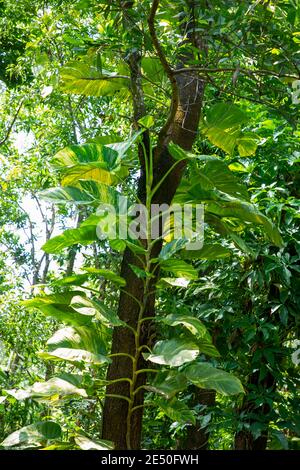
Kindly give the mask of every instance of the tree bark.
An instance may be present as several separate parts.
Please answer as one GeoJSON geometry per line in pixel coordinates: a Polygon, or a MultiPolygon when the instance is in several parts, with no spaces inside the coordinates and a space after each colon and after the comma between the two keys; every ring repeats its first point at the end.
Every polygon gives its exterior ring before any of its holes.
{"type": "MultiPolygon", "coordinates": [[[[153,187],[157,184],[170,168],[174,162],[168,151],[167,146],[171,140],[186,150],[191,150],[196,136],[201,112],[204,84],[195,72],[188,72],[176,77],[173,82],[173,98],[169,118],[160,135],[156,150],[154,154],[153,187]]],[[[120,318],[132,327],[136,329],[139,312],[139,306],[133,298],[143,301],[143,283],[132,271],[128,264],[139,265],[138,261],[130,249],[125,249],[121,270],[121,275],[126,281],[126,289],[120,294],[118,313],[120,318]]],[[[126,449],[126,427],[128,404],[126,400],[110,396],[106,396],[103,413],[102,430],[102,437],[114,442],[116,449],[126,449]]],[[[167,176],[157,192],[153,202],[161,204],[170,204],[180,182],[185,166],[184,160],[167,176]]],[[[112,354],[125,353],[135,355],[135,343],[133,333],[125,327],[114,328],[112,342],[112,354]]],[[[132,377],[132,362],[128,357],[120,356],[115,356],[108,370],[107,380],[111,381],[120,378],[132,377]]],[[[141,442],[143,408],[139,407],[133,414],[131,422],[131,436],[130,449],[140,449],[141,442]]],[[[111,384],[107,388],[107,395],[129,396],[129,384],[125,380],[111,384]]],[[[155,313],[155,289],[156,277],[151,282],[144,317],[152,317],[155,313]]],[[[142,336],[140,345],[148,345],[151,328],[150,322],[144,322],[142,336]]],[[[143,162],[140,156],[141,164],[141,175],[139,183],[139,195],[142,200],[146,191],[143,170],[143,162]]],[[[142,405],[144,401],[144,393],[142,389],[136,394],[134,406],[142,405]]],[[[146,383],[146,377],[145,373],[139,373],[135,389],[146,383]]],[[[154,247],[150,257],[157,257],[161,249],[161,243],[157,242],[154,247]]],[[[146,365],[142,355],[139,355],[138,370],[144,369],[146,365]]],[[[136,109],[143,113],[142,97],[139,97],[136,109]]],[[[186,56],[180,58],[180,67],[185,64],[190,57],[186,56]]],[[[190,34],[189,41],[194,44],[194,35],[190,34]]],[[[164,57],[157,51],[163,66],[164,57]]],[[[139,94],[136,89],[133,103],[139,94]]],[[[153,2],[157,7],[159,2],[153,2]]],[[[144,138],[148,136],[145,132],[144,138]]]]}

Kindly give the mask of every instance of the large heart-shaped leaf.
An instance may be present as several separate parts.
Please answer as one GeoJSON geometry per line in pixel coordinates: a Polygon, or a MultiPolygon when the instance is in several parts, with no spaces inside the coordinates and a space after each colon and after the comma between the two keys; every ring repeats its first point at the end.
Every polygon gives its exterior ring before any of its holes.
{"type": "Polygon", "coordinates": [[[180,338],[174,338],[170,340],[163,340],[156,343],[151,354],[144,354],[145,358],[150,361],[154,363],[166,365],[173,367],[178,367],[185,363],[193,361],[197,357],[199,353],[199,349],[196,343],[180,338]]]}
{"type": "Polygon", "coordinates": [[[214,160],[206,163],[203,168],[199,172],[199,177],[205,176],[213,185],[213,187],[227,194],[229,194],[235,197],[244,199],[249,200],[248,192],[246,187],[234,173],[228,167],[223,161],[218,160],[214,160]]]}
{"type": "Polygon", "coordinates": [[[58,254],[65,249],[75,244],[79,244],[85,246],[90,244],[97,240],[96,227],[94,226],[84,226],[79,228],[66,230],[60,235],[54,237],[47,241],[41,248],[47,253],[58,254]]]}
{"type": "Polygon", "coordinates": [[[200,363],[187,366],[185,370],[185,374],[188,380],[198,387],[206,389],[213,389],[220,393],[224,395],[233,395],[241,393],[245,393],[243,387],[239,379],[233,375],[222,370],[218,369],[207,363],[200,363]]]}
{"type": "Polygon", "coordinates": [[[71,306],[72,299],[77,297],[79,294],[82,299],[83,293],[81,292],[74,291],[72,292],[67,292],[64,294],[54,294],[46,296],[33,298],[22,303],[29,308],[37,308],[45,315],[49,316],[73,326],[79,326],[90,325],[96,313],[95,311],[81,311],[77,310],[71,306]]]}
{"type": "Polygon", "coordinates": [[[73,363],[83,363],[96,365],[100,365],[110,363],[110,359],[104,356],[99,354],[95,354],[85,350],[80,349],[62,348],[58,348],[50,352],[39,352],[38,354],[42,359],[56,361],[65,361],[73,363]]]}
{"type": "Polygon", "coordinates": [[[179,392],[184,390],[187,386],[187,381],[186,376],[182,373],[176,371],[178,370],[170,370],[166,371],[160,371],[156,376],[154,381],[148,386],[145,388],[148,390],[162,395],[169,399],[171,398],[179,392]]]}
{"type": "Polygon", "coordinates": [[[45,190],[39,193],[39,197],[44,200],[53,203],[65,205],[67,204],[84,205],[92,205],[97,207],[100,204],[110,204],[116,208],[118,200],[119,194],[115,189],[105,184],[103,184],[97,181],[87,180],[81,180],[77,182],[76,187],[58,187],[45,190]]]}
{"type": "Polygon", "coordinates": [[[71,305],[76,311],[85,315],[93,315],[99,320],[108,325],[115,326],[123,326],[126,324],[120,320],[115,311],[108,307],[101,301],[95,298],[93,300],[85,297],[77,296],[72,298],[71,305]]]}
{"type": "Polygon", "coordinates": [[[203,120],[201,128],[202,131],[214,145],[222,149],[231,156],[237,144],[241,156],[253,155],[255,153],[257,145],[257,138],[254,134],[249,132],[243,133],[240,127],[248,121],[246,113],[233,103],[217,103],[209,108],[203,120]]]}
{"type": "Polygon", "coordinates": [[[46,342],[47,346],[49,352],[58,348],[74,348],[83,349],[92,352],[96,353],[105,354],[106,350],[104,342],[100,335],[98,330],[92,322],[89,326],[71,327],[67,327],[61,328],[54,333],[50,339],[46,342]]]}
{"type": "Polygon", "coordinates": [[[42,421],[22,428],[14,432],[4,439],[0,446],[6,448],[10,448],[27,449],[41,447],[42,443],[48,440],[52,440],[59,439],[61,435],[61,430],[60,426],[56,423],[52,421],[42,421]]]}
{"type": "Polygon", "coordinates": [[[55,377],[45,382],[36,382],[30,387],[24,390],[6,390],[6,393],[12,396],[18,400],[23,400],[28,398],[32,398],[39,399],[39,401],[45,400],[49,400],[56,395],[59,398],[63,398],[73,396],[79,396],[87,398],[87,394],[85,390],[77,387],[67,381],[60,378],[55,377]]]}
{"type": "Polygon", "coordinates": [[[54,157],[52,163],[59,169],[63,176],[61,183],[64,186],[74,186],[81,180],[94,180],[107,185],[111,185],[120,181],[120,175],[126,176],[121,167],[121,161],[117,151],[107,146],[99,144],[89,143],[90,144],[73,145],[60,150],[54,157]]]}
{"type": "Polygon", "coordinates": [[[170,314],[165,317],[159,317],[160,321],[170,326],[182,325],[190,331],[195,337],[200,338],[205,338],[208,340],[212,340],[206,328],[202,322],[197,318],[190,315],[186,315],[185,313],[176,313],[174,314],[170,314]]]}
{"type": "Polygon", "coordinates": [[[120,90],[129,86],[129,78],[120,78],[117,74],[102,69],[101,71],[94,65],[92,64],[90,60],[80,61],[75,61],[71,62],[60,69],[60,73],[62,81],[62,87],[63,91],[74,94],[78,94],[88,96],[102,96],[111,95],[120,90]]]}

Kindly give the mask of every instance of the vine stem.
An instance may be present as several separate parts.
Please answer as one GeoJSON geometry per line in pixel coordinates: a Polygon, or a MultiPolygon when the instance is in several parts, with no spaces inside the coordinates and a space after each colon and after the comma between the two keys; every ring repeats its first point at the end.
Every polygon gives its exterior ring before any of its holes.
{"type": "MultiPolygon", "coordinates": [[[[146,247],[144,267],[146,275],[145,279],[143,279],[143,296],[138,315],[135,339],[135,354],[132,365],[132,376],[129,391],[129,396],[126,429],[126,446],[128,450],[131,450],[131,420],[133,411],[137,408],[134,407],[136,392],[142,389],[140,387],[136,388],[136,384],[139,373],[138,368],[138,363],[143,346],[140,343],[141,330],[144,314],[146,310],[151,277],[151,269],[152,265],[151,260],[151,210],[152,192],[151,190],[153,182],[153,155],[151,149],[149,153],[149,159],[148,161],[146,149],[142,145],[145,156],[146,190],[147,227],[147,232],[146,247]]],[[[150,149],[152,148],[150,142],[150,149]]]]}

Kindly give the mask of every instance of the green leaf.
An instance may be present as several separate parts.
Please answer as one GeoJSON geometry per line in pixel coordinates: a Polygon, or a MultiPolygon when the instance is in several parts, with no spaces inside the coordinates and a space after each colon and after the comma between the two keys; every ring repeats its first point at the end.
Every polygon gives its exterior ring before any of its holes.
{"type": "Polygon", "coordinates": [[[190,280],[194,280],[198,278],[198,272],[192,265],[187,263],[183,260],[177,259],[165,259],[161,261],[160,260],[160,265],[163,270],[173,274],[177,277],[182,277],[190,280]]]}
{"type": "Polygon", "coordinates": [[[39,352],[38,354],[42,359],[46,360],[61,361],[65,361],[73,363],[84,363],[96,365],[100,365],[110,363],[110,359],[104,356],[99,354],[95,354],[85,350],[80,349],[62,348],[58,348],[50,352],[39,352]]]}
{"type": "Polygon", "coordinates": [[[120,159],[122,159],[139,139],[140,135],[142,134],[144,130],[140,129],[132,134],[129,138],[124,141],[116,141],[113,143],[111,143],[106,146],[117,152],[120,159]]]}
{"type": "Polygon", "coordinates": [[[126,280],[112,271],[106,269],[94,268],[81,268],[87,273],[83,274],[76,274],[58,279],[52,282],[53,285],[57,285],[61,286],[70,285],[80,286],[86,282],[92,277],[96,277],[96,278],[100,277],[106,279],[119,286],[124,287],[126,284],[126,280]]]}
{"type": "Polygon", "coordinates": [[[189,330],[192,334],[198,338],[206,338],[207,340],[211,340],[210,336],[206,328],[202,322],[198,318],[182,313],[176,313],[174,314],[170,314],[165,317],[159,317],[159,321],[160,321],[170,326],[182,325],[189,330]]]}
{"type": "Polygon", "coordinates": [[[118,152],[108,146],[90,143],[90,144],[73,145],[65,148],[57,153],[54,157],[52,162],[60,171],[63,175],[61,186],[76,186],[79,180],[94,180],[107,185],[111,185],[119,182],[118,175],[125,174],[122,170],[118,152]]]}
{"type": "Polygon", "coordinates": [[[184,248],[184,247],[188,242],[189,241],[185,238],[178,238],[164,244],[161,251],[159,255],[159,259],[166,260],[170,258],[176,253],[184,248]]]}
{"type": "Polygon", "coordinates": [[[190,152],[183,149],[179,146],[173,142],[168,143],[168,148],[169,152],[174,159],[178,161],[183,160],[196,160],[204,162],[218,160],[218,158],[212,155],[201,155],[193,154],[190,152]]]}
{"type": "MultiPolygon", "coordinates": [[[[143,73],[152,81],[156,83],[161,83],[165,76],[165,71],[161,64],[160,60],[156,57],[143,57],[141,62],[142,66],[143,73]]],[[[146,81],[145,84],[146,84],[150,83],[146,81]]]]}
{"type": "MultiPolygon", "coordinates": [[[[244,222],[249,222],[258,225],[262,225],[265,233],[272,242],[278,246],[282,246],[282,240],[278,228],[263,214],[258,210],[256,206],[244,200],[232,196],[219,190],[214,188],[214,183],[208,177],[204,176],[206,182],[203,182],[203,177],[192,178],[192,182],[183,181],[175,197],[174,202],[187,203],[205,203],[205,213],[206,221],[211,213],[220,217],[230,217],[239,219],[244,222]]],[[[225,224],[219,220],[219,226],[222,225],[222,231],[227,234],[230,234],[230,230],[226,229],[225,224]]]]}
{"type": "Polygon", "coordinates": [[[82,293],[81,291],[71,291],[61,294],[57,293],[48,295],[41,296],[37,296],[33,298],[23,301],[22,304],[23,305],[28,308],[39,308],[43,306],[54,304],[58,304],[69,305],[73,297],[82,293]]]}
{"type": "Polygon", "coordinates": [[[255,154],[257,147],[258,138],[253,132],[241,132],[241,126],[246,123],[248,119],[246,114],[237,106],[231,103],[217,103],[209,108],[203,121],[202,126],[202,131],[212,143],[226,152],[231,155],[237,145],[240,156],[250,156],[255,154]]]}
{"type": "Polygon", "coordinates": [[[255,155],[257,148],[257,143],[258,139],[256,135],[252,132],[246,132],[242,134],[242,136],[238,138],[236,142],[238,149],[239,154],[241,157],[252,156],[250,155],[255,155]]]}
{"type": "Polygon", "coordinates": [[[119,319],[116,313],[110,308],[106,307],[104,303],[96,298],[90,299],[85,297],[77,296],[72,299],[71,306],[78,312],[84,315],[88,315],[95,316],[99,320],[108,325],[113,326],[123,326],[126,324],[119,319]]]}
{"type": "Polygon", "coordinates": [[[161,399],[156,401],[157,404],[163,411],[173,422],[177,422],[183,424],[190,423],[195,424],[196,419],[195,412],[191,410],[181,401],[173,397],[170,401],[166,401],[161,399]]]}
{"type": "Polygon", "coordinates": [[[58,320],[74,326],[79,326],[90,325],[94,316],[96,315],[96,310],[86,310],[88,309],[77,310],[71,306],[72,299],[77,300],[79,293],[82,300],[82,292],[78,292],[74,291],[63,294],[56,294],[40,297],[39,296],[22,303],[28,308],[37,308],[45,315],[50,316],[58,320]]]}
{"type": "Polygon", "coordinates": [[[149,115],[145,115],[147,116],[143,116],[140,120],[139,118],[138,122],[140,125],[141,126],[147,129],[151,128],[154,125],[155,121],[153,117],[154,116],[149,115]]]}
{"type": "Polygon", "coordinates": [[[203,121],[202,126],[202,131],[212,143],[222,149],[229,154],[232,154],[235,147],[237,139],[241,136],[241,125],[247,121],[247,115],[237,106],[231,103],[217,103],[209,108],[203,121]]]}
{"type": "Polygon", "coordinates": [[[67,327],[61,328],[55,332],[52,336],[47,342],[47,347],[49,351],[54,350],[58,348],[74,348],[83,349],[95,353],[99,353],[104,354],[106,350],[104,342],[95,326],[92,322],[88,327],[84,326],[76,327],[67,327]]]}
{"type": "Polygon", "coordinates": [[[45,243],[41,248],[47,253],[56,254],[60,254],[64,249],[71,246],[75,244],[79,244],[85,246],[90,244],[94,242],[97,238],[96,230],[95,226],[85,226],[78,228],[65,230],[62,234],[52,238],[45,243]]]}
{"type": "Polygon", "coordinates": [[[112,73],[108,71],[102,70],[101,72],[92,64],[85,62],[73,61],[66,66],[60,69],[60,73],[62,80],[62,90],[68,93],[77,94],[88,96],[104,96],[111,95],[120,90],[129,86],[129,79],[125,78],[117,78],[116,73],[112,73]]]}
{"type": "Polygon", "coordinates": [[[212,344],[211,340],[202,339],[197,341],[197,344],[199,347],[200,352],[208,356],[213,357],[220,357],[220,354],[216,347],[212,344]]]}
{"type": "Polygon", "coordinates": [[[151,354],[144,354],[144,357],[148,360],[154,363],[166,365],[173,367],[177,367],[185,363],[193,361],[197,357],[199,353],[199,349],[196,343],[183,339],[179,338],[175,338],[170,340],[163,340],[156,343],[151,354]]]}
{"type": "Polygon", "coordinates": [[[62,277],[64,278],[57,279],[52,282],[52,285],[63,286],[70,286],[68,285],[80,286],[86,282],[87,282],[89,278],[89,274],[73,274],[75,275],[68,276],[62,277]]]}
{"type": "Polygon", "coordinates": [[[241,393],[245,393],[243,387],[239,379],[232,375],[222,370],[218,369],[207,363],[199,363],[187,366],[184,371],[187,378],[190,381],[195,385],[201,388],[208,389],[213,389],[220,393],[224,395],[233,395],[241,393]]]}
{"type": "Polygon", "coordinates": [[[118,201],[121,194],[114,188],[96,181],[86,180],[80,180],[77,186],[81,187],[83,191],[87,194],[90,199],[90,204],[98,205],[101,204],[107,204],[113,206],[117,214],[118,211],[118,201]]]}
{"type": "Polygon", "coordinates": [[[103,164],[103,168],[105,168],[110,171],[118,165],[118,153],[114,150],[105,145],[89,143],[87,144],[73,145],[66,147],[55,154],[52,160],[52,164],[61,169],[69,168],[75,165],[79,164],[83,164],[96,163],[103,164]]]}
{"type": "Polygon", "coordinates": [[[57,439],[61,437],[61,428],[59,424],[52,421],[44,421],[40,423],[36,423],[36,426],[40,433],[48,440],[52,440],[57,439]]]}
{"type": "Polygon", "coordinates": [[[118,275],[112,271],[106,269],[90,268],[81,268],[85,271],[92,275],[99,276],[104,278],[110,281],[119,286],[123,287],[127,284],[124,278],[118,275]]]}
{"type": "Polygon", "coordinates": [[[212,184],[212,187],[216,188],[221,191],[234,197],[249,200],[248,192],[246,187],[240,180],[228,167],[225,163],[219,160],[215,160],[206,163],[205,165],[200,171],[199,177],[204,176],[209,179],[212,184]]]}
{"type": "Polygon", "coordinates": [[[190,282],[191,281],[185,278],[169,278],[163,277],[158,281],[157,286],[158,288],[175,287],[183,288],[187,288],[190,282]]]}
{"type": "Polygon", "coordinates": [[[103,440],[92,440],[85,436],[81,435],[75,437],[75,441],[79,448],[83,450],[110,450],[114,449],[114,445],[111,441],[103,440]]]}
{"type": "Polygon", "coordinates": [[[127,265],[129,265],[131,269],[137,277],[143,279],[143,278],[152,277],[150,273],[145,271],[145,269],[143,269],[137,266],[130,263],[127,265]]]}
{"type": "Polygon", "coordinates": [[[46,421],[42,422],[38,422],[32,425],[26,426],[14,432],[7,437],[0,445],[5,448],[15,448],[26,449],[40,447],[44,441],[50,440],[54,440],[60,438],[61,434],[61,430],[60,426],[56,423],[52,421],[46,421]]]}
{"type": "Polygon", "coordinates": [[[198,250],[187,250],[185,249],[180,252],[180,256],[185,259],[206,259],[208,260],[221,259],[229,257],[232,255],[232,251],[229,249],[219,244],[205,244],[202,249],[198,250]]]}
{"type": "Polygon", "coordinates": [[[207,111],[206,115],[204,120],[206,125],[210,128],[217,128],[225,130],[231,130],[247,122],[248,118],[245,112],[241,110],[238,106],[232,103],[221,103],[223,102],[212,105],[207,111]]]}
{"type": "Polygon", "coordinates": [[[58,186],[57,188],[53,188],[42,191],[38,193],[39,198],[51,203],[60,204],[67,204],[67,203],[83,205],[90,204],[92,201],[90,195],[78,188],[72,187],[66,187],[62,188],[58,186]]]}
{"type": "Polygon", "coordinates": [[[24,390],[6,390],[7,394],[12,396],[18,400],[23,400],[29,398],[48,400],[55,396],[62,398],[73,396],[79,396],[87,398],[87,394],[85,390],[77,387],[67,381],[60,378],[55,377],[45,382],[37,382],[33,384],[33,386],[28,388],[24,390]]]}
{"type": "Polygon", "coordinates": [[[102,164],[95,163],[90,163],[74,165],[72,167],[68,168],[63,171],[63,176],[61,182],[62,186],[76,186],[80,180],[93,180],[107,185],[111,185],[116,184],[120,181],[113,173],[108,171],[104,169],[102,164]]]}
{"type": "Polygon", "coordinates": [[[124,242],[126,245],[133,253],[138,254],[145,254],[146,252],[146,250],[142,245],[139,240],[129,241],[131,240],[124,240],[124,242]]]}
{"type": "Polygon", "coordinates": [[[40,198],[49,202],[58,204],[95,205],[97,206],[101,203],[110,204],[116,207],[119,194],[115,189],[104,184],[90,180],[79,180],[76,187],[52,188],[39,193],[40,198]]]}
{"type": "Polygon", "coordinates": [[[169,370],[167,371],[161,371],[156,375],[155,379],[149,386],[145,387],[149,391],[160,394],[164,396],[168,399],[172,398],[174,396],[179,392],[185,390],[187,386],[187,380],[184,374],[180,373],[175,370],[169,370]]]}
{"type": "Polygon", "coordinates": [[[95,137],[87,139],[86,143],[92,143],[104,145],[108,146],[108,144],[114,144],[120,142],[122,142],[122,139],[120,135],[111,133],[112,134],[100,135],[96,135],[95,137]]]}
{"type": "Polygon", "coordinates": [[[262,226],[268,238],[277,246],[282,246],[282,240],[281,236],[277,227],[273,225],[271,221],[257,209],[254,205],[234,198],[230,199],[228,195],[227,201],[223,200],[222,202],[216,201],[211,201],[206,204],[206,210],[211,213],[224,217],[232,217],[236,218],[262,226]]]}
{"type": "Polygon", "coordinates": [[[120,252],[122,253],[126,248],[126,244],[124,240],[118,239],[110,239],[109,242],[111,249],[115,251],[120,252]]]}

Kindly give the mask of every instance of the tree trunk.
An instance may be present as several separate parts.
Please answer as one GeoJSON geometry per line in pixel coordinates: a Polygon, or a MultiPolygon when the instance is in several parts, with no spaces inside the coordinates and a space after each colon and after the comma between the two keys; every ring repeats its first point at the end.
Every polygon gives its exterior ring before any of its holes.
{"type": "MultiPolygon", "coordinates": [[[[191,150],[196,136],[201,112],[204,85],[195,72],[187,72],[169,77],[174,89],[176,88],[177,96],[173,95],[168,125],[164,127],[160,134],[156,150],[154,154],[153,187],[158,183],[174,163],[166,147],[171,140],[186,150],[191,150]]],[[[129,384],[125,381],[119,381],[108,386],[104,407],[102,427],[102,437],[114,442],[116,449],[127,449],[126,436],[127,425],[128,403],[125,399],[117,398],[111,395],[129,396],[129,384]]],[[[139,312],[139,306],[133,296],[143,303],[144,297],[142,280],[136,277],[128,264],[138,265],[140,264],[131,251],[126,249],[122,260],[121,275],[126,281],[126,288],[120,295],[118,311],[119,317],[136,330],[139,312]]],[[[157,192],[153,202],[161,204],[170,204],[180,182],[185,166],[185,162],[181,162],[166,178],[157,192]]],[[[136,347],[133,333],[127,328],[119,327],[114,329],[112,341],[112,354],[119,354],[126,353],[134,356],[136,352],[136,347]]],[[[112,363],[109,367],[107,377],[109,381],[121,378],[132,377],[132,361],[128,357],[118,356],[113,357],[112,363]]],[[[130,445],[130,449],[139,449],[141,444],[143,408],[139,407],[132,415],[130,445]]],[[[138,82],[138,70],[134,69],[135,61],[131,68],[133,100],[136,119],[143,111],[141,89],[138,82]]],[[[149,290],[144,317],[152,317],[155,313],[155,288],[156,278],[150,284],[149,290]]],[[[144,322],[140,345],[147,345],[149,340],[150,322],[144,322]]],[[[142,160],[141,163],[141,175],[139,185],[139,196],[143,201],[146,191],[142,160]]],[[[144,400],[144,390],[142,389],[136,394],[134,406],[142,405],[144,400]]],[[[146,383],[146,374],[140,372],[135,389],[146,383]]],[[[161,242],[154,245],[151,257],[157,257],[161,248],[161,242]]],[[[138,370],[143,369],[147,366],[141,354],[138,361],[138,370]]],[[[164,67],[168,68],[162,53],[157,45],[156,49],[164,67]]],[[[181,57],[180,67],[187,62],[190,57],[181,57]]],[[[189,41],[195,45],[194,35],[190,33],[189,41]]],[[[166,72],[170,76],[170,69],[166,72]]],[[[153,31],[154,41],[156,39],[153,31]]]]}

